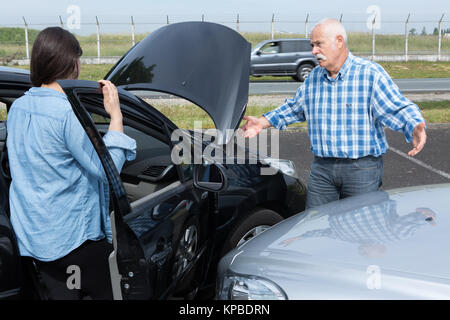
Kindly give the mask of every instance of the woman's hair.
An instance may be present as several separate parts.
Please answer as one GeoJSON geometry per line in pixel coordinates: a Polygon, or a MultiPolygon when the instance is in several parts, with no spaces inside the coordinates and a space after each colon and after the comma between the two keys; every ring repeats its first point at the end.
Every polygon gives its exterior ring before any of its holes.
{"type": "Polygon", "coordinates": [[[32,84],[38,87],[44,84],[48,84],[60,79],[74,79],[78,78],[80,70],[79,69],[78,59],[82,54],[82,50],[78,41],[73,34],[59,27],[49,27],[39,33],[33,45],[30,66],[30,76],[32,84]]]}

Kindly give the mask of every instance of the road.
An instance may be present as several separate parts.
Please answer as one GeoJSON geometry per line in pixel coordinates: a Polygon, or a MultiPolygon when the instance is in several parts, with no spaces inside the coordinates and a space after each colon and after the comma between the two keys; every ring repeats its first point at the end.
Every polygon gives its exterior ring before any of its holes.
{"type": "MultiPolygon", "coordinates": [[[[450,124],[430,124],[427,129],[427,142],[423,150],[416,157],[411,157],[407,156],[407,152],[412,148],[411,144],[406,143],[404,136],[402,133],[392,131],[388,129],[386,131],[387,138],[390,148],[383,158],[384,165],[383,178],[383,187],[387,189],[437,183],[450,183],[450,142],[450,124]]],[[[291,160],[295,163],[299,177],[302,181],[307,182],[310,168],[313,159],[313,155],[310,149],[310,144],[307,131],[295,129],[296,130],[289,130],[279,131],[279,157],[283,159],[287,159],[291,160]]]]}
{"type": "MultiPolygon", "coordinates": [[[[393,79],[403,93],[419,93],[442,92],[450,92],[450,78],[435,78],[431,79],[393,79]]],[[[269,94],[274,95],[278,94],[289,95],[293,95],[302,83],[294,81],[252,81],[249,86],[249,94],[254,95],[269,94]]],[[[163,98],[172,97],[174,96],[158,93],[160,92],[138,91],[133,92],[139,96],[145,98],[156,98],[160,97],[163,98]]]]}
{"type": "MultiPolygon", "coordinates": [[[[393,79],[403,93],[414,93],[437,92],[450,92],[450,78],[435,78],[431,79],[393,79]]],[[[250,83],[249,94],[280,94],[293,95],[302,83],[294,81],[281,81],[277,82],[255,81],[250,83]]]]}

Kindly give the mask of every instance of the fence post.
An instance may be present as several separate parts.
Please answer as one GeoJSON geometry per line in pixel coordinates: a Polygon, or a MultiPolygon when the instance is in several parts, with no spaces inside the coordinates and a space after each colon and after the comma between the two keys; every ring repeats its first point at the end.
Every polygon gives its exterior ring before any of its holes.
{"type": "Polygon", "coordinates": [[[439,22],[438,32],[438,55],[437,60],[440,61],[441,57],[441,49],[442,31],[442,22],[444,15],[443,13],[439,22]]]}
{"type": "Polygon", "coordinates": [[[342,12],[340,16],[339,22],[342,23],[343,16],[342,12]]]}
{"type": "Polygon", "coordinates": [[[204,22],[204,14],[202,14],[202,22],[204,22]]]}
{"type": "Polygon", "coordinates": [[[372,23],[372,60],[374,60],[375,56],[375,27],[376,15],[375,15],[373,20],[372,23]]]}
{"type": "Polygon", "coordinates": [[[169,25],[169,17],[167,14],[166,19],[166,24],[169,25]]]}
{"type": "Polygon", "coordinates": [[[408,59],[408,37],[409,33],[408,31],[408,27],[410,15],[409,13],[405,23],[405,60],[407,63],[408,59]]]}
{"type": "Polygon", "coordinates": [[[133,16],[131,16],[131,20],[132,34],[131,33],[132,39],[132,45],[134,48],[135,42],[135,26],[133,16]]]}
{"type": "Polygon", "coordinates": [[[101,55],[100,50],[100,28],[98,18],[96,15],[97,34],[97,57],[99,61],[100,59],[100,53],[101,55]]]}
{"type": "Polygon", "coordinates": [[[26,59],[29,60],[29,47],[28,30],[28,25],[24,17],[23,18],[23,19],[25,27],[24,32],[25,30],[25,38],[26,54],[26,59]]]}
{"type": "Polygon", "coordinates": [[[305,21],[305,38],[308,38],[309,34],[308,33],[308,25],[309,15],[308,13],[305,21]]]}
{"type": "Polygon", "coordinates": [[[271,30],[271,38],[273,41],[274,37],[274,14],[272,15],[271,30]]]}
{"type": "Polygon", "coordinates": [[[64,24],[61,16],[59,16],[60,22],[61,29],[62,28],[64,28],[64,24]]]}
{"type": "Polygon", "coordinates": [[[239,34],[239,14],[237,14],[236,29],[236,30],[239,34]]]}

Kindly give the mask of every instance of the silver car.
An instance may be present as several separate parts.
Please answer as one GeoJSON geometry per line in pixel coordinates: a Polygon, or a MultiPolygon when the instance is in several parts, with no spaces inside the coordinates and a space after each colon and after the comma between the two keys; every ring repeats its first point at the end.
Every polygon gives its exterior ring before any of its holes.
{"type": "Polygon", "coordinates": [[[293,216],[281,222],[227,254],[221,261],[218,270],[218,285],[217,298],[226,300],[279,299],[421,299],[450,299],[450,183],[382,191],[340,200],[293,216]]]}

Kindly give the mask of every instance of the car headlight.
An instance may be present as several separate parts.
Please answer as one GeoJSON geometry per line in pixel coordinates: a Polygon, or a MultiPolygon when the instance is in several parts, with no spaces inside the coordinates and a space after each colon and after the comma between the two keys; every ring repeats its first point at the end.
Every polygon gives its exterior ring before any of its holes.
{"type": "Polygon", "coordinates": [[[270,280],[255,276],[228,274],[224,279],[222,285],[219,285],[218,299],[223,300],[287,300],[287,297],[283,290],[270,280]]]}
{"type": "Polygon", "coordinates": [[[263,161],[268,164],[272,167],[280,171],[284,174],[295,178],[298,178],[298,176],[295,165],[292,161],[283,159],[269,158],[264,158],[263,161]]]}

